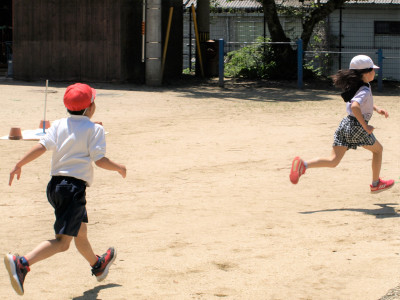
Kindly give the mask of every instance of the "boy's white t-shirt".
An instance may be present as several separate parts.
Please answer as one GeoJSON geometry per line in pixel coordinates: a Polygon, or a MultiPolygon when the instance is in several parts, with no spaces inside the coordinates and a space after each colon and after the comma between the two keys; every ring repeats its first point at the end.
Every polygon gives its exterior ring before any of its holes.
{"type": "Polygon", "coordinates": [[[93,170],[92,161],[96,161],[104,157],[106,153],[106,145],[104,128],[101,125],[91,122],[88,117],[79,115],[71,115],[70,117],[57,120],[53,122],[51,127],[47,130],[46,135],[41,138],[39,142],[48,150],[53,151],[51,165],[51,176],[65,176],[74,177],[83,180],[90,186],[93,181],[93,170]]]}
{"type": "Polygon", "coordinates": [[[363,85],[356,93],[349,103],[348,101],[347,104],[347,113],[352,116],[355,117],[351,109],[351,105],[353,102],[357,102],[360,104],[361,112],[365,120],[368,121],[371,119],[373,112],[373,98],[370,86],[367,86],[363,85]]]}

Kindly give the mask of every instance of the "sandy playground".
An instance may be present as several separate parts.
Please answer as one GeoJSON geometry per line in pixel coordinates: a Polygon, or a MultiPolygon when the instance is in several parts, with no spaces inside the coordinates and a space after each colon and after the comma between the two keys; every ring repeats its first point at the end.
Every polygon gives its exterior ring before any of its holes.
{"type": "MultiPolygon", "coordinates": [[[[344,299],[356,300],[400,299],[400,182],[400,98],[398,89],[374,94],[376,104],[387,109],[391,115],[389,120],[375,114],[370,124],[376,126],[375,135],[385,148],[381,176],[395,179],[397,183],[391,190],[373,196],[369,193],[371,153],[366,150],[349,151],[336,169],[311,169],[295,186],[288,181],[292,157],[299,155],[306,159],[329,155],[334,131],[345,113],[345,107],[336,90],[298,89],[294,86],[228,85],[223,89],[212,83],[196,84],[152,88],[144,86],[93,84],[97,91],[97,110],[93,120],[102,122],[107,132],[107,157],[127,165],[128,173],[126,180],[115,173],[96,168],[94,185],[87,189],[90,240],[96,253],[101,254],[111,245],[117,249],[118,256],[106,280],[100,283],[92,276],[88,265],[72,243],[69,250],[34,265],[26,278],[24,299],[42,300],[187,299],[344,299]]],[[[1,200],[0,252],[25,254],[42,241],[53,237],[53,212],[44,195],[49,178],[50,152],[24,167],[21,179],[8,186],[9,173],[14,164],[36,141],[0,140],[1,200]]],[[[8,135],[10,127],[17,126],[24,130],[37,128],[44,113],[44,83],[15,82],[3,80],[0,84],[0,135],[8,135]]],[[[50,121],[66,116],[62,99],[67,84],[49,82],[46,117],[50,121]]],[[[21,299],[11,287],[4,265],[0,269],[0,299],[21,299]]]]}

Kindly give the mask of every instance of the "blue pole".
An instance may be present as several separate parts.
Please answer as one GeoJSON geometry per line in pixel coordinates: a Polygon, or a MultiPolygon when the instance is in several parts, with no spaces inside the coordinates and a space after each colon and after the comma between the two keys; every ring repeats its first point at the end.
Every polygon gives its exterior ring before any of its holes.
{"type": "Polygon", "coordinates": [[[378,91],[381,92],[382,92],[383,88],[383,54],[382,49],[378,49],[378,67],[379,65],[378,74],[378,91]]]}
{"type": "Polygon", "coordinates": [[[219,39],[219,85],[220,87],[224,87],[224,39],[219,39]]]}
{"type": "Polygon", "coordinates": [[[297,66],[298,70],[297,74],[298,78],[298,88],[302,89],[303,87],[303,44],[302,39],[299,39],[296,41],[297,45],[297,66]]]}

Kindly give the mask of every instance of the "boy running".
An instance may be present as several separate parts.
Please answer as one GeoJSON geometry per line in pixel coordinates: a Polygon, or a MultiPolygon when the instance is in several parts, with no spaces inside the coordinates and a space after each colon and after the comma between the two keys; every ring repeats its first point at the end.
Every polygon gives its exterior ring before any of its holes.
{"type": "Polygon", "coordinates": [[[106,145],[104,127],[89,120],[94,114],[96,106],[94,101],[96,94],[95,90],[85,84],[77,83],[67,88],[64,97],[64,104],[70,114],[69,117],[54,121],[52,125],[41,139],[37,145],[33,146],[15,166],[10,173],[9,183],[10,187],[15,175],[19,181],[23,166],[39,157],[48,150],[53,151],[51,165],[51,179],[47,187],[47,199],[54,208],[56,220],[54,224],[55,238],[41,243],[29,253],[23,256],[8,254],[3,259],[9,274],[12,286],[19,295],[24,295],[23,285],[26,276],[33,264],[50,257],[57,253],[67,251],[73,239],[77,249],[88,262],[92,268],[92,275],[95,275],[98,281],[104,280],[108,274],[109,268],[116,258],[116,251],[112,246],[101,256],[96,255],[93,251],[87,236],[87,228],[88,218],[86,208],[85,188],[93,183],[93,170],[92,161],[99,167],[107,170],[116,171],[124,178],[126,177],[126,167],[112,161],[106,157],[106,145]]]}

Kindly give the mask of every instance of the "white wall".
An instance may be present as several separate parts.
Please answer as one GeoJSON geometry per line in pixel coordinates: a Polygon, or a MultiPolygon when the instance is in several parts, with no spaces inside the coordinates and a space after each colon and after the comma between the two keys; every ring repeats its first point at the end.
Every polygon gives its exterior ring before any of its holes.
{"type": "MultiPolygon", "coordinates": [[[[362,9],[353,6],[342,9],[342,48],[342,52],[354,52],[342,54],[342,68],[347,68],[352,57],[357,54],[364,54],[368,55],[377,63],[378,57],[376,53],[378,49],[382,49],[384,58],[383,63],[383,78],[400,80],[400,35],[374,35],[374,21],[400,21],[400,5],[397,6],[381,6],[373,8],[366,8],[362,9]]],[[[329,20],[329,26],[332,40],[331,51],[339,51],[335,46],[338,46],[339,32],[339,9],[330,15],[329,20]]],[[[338,68],[337,64],[332,67],[338,68]]]]}

